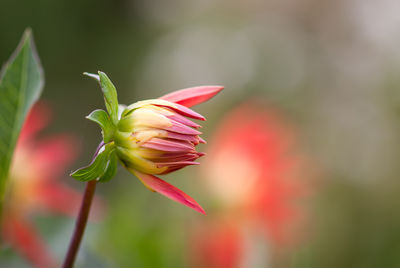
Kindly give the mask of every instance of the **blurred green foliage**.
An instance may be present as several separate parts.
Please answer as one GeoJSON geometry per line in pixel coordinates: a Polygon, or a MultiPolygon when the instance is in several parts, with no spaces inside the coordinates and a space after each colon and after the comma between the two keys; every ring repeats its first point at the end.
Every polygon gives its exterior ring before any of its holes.
{"type": "Polygon", "coordinates": [[[44,85],[44,74],[37,54],[35,50],[32,34],[30,29],[24,31],[24,33],[18,46],[8,61],[0,71],[0,123],[1,127],[0,138],[0,213],[2,210],[2,204],[4,199],[8,176],[14,150],[23,124],[30,109],[39,98],[44,85]]]}
{"type": "MultiPolygon", "coordinates": [[[[129,104],[141,98],[154,98],[170,91],[200,84],[222,84],[227,86],[223,96],[195,109],[209,118],[203,128],[206,139],[212,136],[212,130],[231,107],[247,98],[260,98],[268,105],[278,108],[295,123],[305,149],[320,174],[315,187],[317,191],[311,202],[314,212],[310,229],[303,244],[274,260],[278,267],[399,267],[400,261],[397,252],[400,246],[400,218],[398,214],[400,201],[399,170],[399,87],[398,26],[396,1],[379,1],[373,4],[360,1],[322,1],[314,0],[288,1],[189,1],[179,0],[167,1],[100,1],[2,0],[0,4],[0,62],[5,62],[26,26],[32,27],[40,56],[46,73],[46,87],[42,97],[54,107],[54,122],[47,132],[59,131],[73,133],[80,143],[81,156],[65,175],[65,181],[83,190],[83,185],[67,176],[69,172],[89,160],[101,137],[98,127],[83,118],[93,110],[105,106],[97,84],[82,76],[82,72],[104,71],[113,79],[121,103],[129,104]]],[[[187,262],[187,230],[202,216],[148,191],[131,175],[119,168],[117,178],[110,183],[99,185],[98,191],[108,204],[107,217],[100,223],[91,223],[78,262],[79,267],[190,267],[187,262]]],[[[65,219],[39,218],[37,224],[58,258],[62,259],[74,221],[65,219]]],[[[212,200],[207,192],[202,191],[199,167],[191,167],[171,176],[171,182],[178,185],[202,204],[206,211],[212,200]]],[[[1,263],[13,263],[6,267],[21,267],[24,261],[9,248],[0,254],[1,263]]]]}

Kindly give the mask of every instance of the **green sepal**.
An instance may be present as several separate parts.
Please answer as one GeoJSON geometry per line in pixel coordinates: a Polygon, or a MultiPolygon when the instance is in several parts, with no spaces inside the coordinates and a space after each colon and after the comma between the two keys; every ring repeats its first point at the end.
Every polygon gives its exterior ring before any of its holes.
{"type": "Polygon", "coordinates": [[[106,108],[111,117],[112,121],[115,125],[118,123],[118,102],[116,88],[106,74],[100,71],[98,72],[100,80],[100,83],[104,96],[106,108]]]}
{"type": "Polygon", "coordinates": [[[108,160],[107,165],[105,173],[100,177],[99,182],[107,182],[112,179],[115,175],[117,171],[118,161],[118,160],[115,149],[110,153],[109,158],[109,162],[108,160]]]}
{"type": "Polygon", "coordinates": [[[101,148],[99,153],[97,155],[88,166],[79,169],[70,174],[72,177],[80,181],[88,181],[92,180],[99,179],[105,174],[107,169],[109,160],[112,153],[115,149],[115,146],[112,144],[106,144],[101,148]]]}
{"type": "Polygon", "coordinates": [[[89,115],[85,117],[90,120],[99,124],[102,130],[102,132],[104,143],[108,143],[113,140],[114,133],[115,129],[115,127],[111,120],[109,115],[104,110],[98,109],[89,114],[89,115]]]}
{"type": "Polygon", "coordinates": [[[106,74],[100,71],[98,71],[98,75],[96,74],[89,73],[85,72],[83,74],[94,79],[99,82],[100,85],[103,93],[105,102],[106,108],[109,114],[114,125],[118,124],[118,105],[119,107],[116,88],[106,74]]]}

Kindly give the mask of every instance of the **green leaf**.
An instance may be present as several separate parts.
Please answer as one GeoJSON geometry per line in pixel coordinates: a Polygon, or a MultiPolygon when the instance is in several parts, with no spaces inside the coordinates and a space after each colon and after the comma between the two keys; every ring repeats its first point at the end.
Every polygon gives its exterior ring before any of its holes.
{"type": "Polygon", "coordinates": [[[112,179],[115,175],[117,171],[118,161],[118,160],[115,149],[110,153],[109,157],[109,161],[108,161],[106,170],[104,174],[100,177],[99,182],[106,182],[112,179]]]}
{"type": "Polygon", "coordinates": [[[98,72],[100,80],[100,83],[104,96],[106,108],[109,114],[114,125],[117,125],[118,121],[118,102],[116,88],[106,74],[100,71],[98,72]]]}
{"type": "Polygon", "coordinates": [[[88,181],[92,180],[99,179],[104,175],[107,169],[110,158],[111,153],[114,151],[114,146],[111,144],[107,144],[102,147],[97,155],[88,166],[81,168],[70,174],[72,177],[80,181],[88,181]]]}
{"type": "Polygon", "coordinates": [[[40,96],[44,83],[44,76],[40,62],[37,54],[35,48],[31,31],[28,28],[25,32],[16,50],[6,64],[2,67],[0,78],[0,203],[4,198],[4,194],[12,157],[14,150],[22,125],[29,110],[33,104],[40,96]]]}
{"type": "Polygon", "coordinates": [[[115,127],[112,122],[109,115],[103,110],[99,109],[94,111],[86,117],[88,119],[99,124],[102,129],[102,132],[104,143],[108,143],[108,142],[112,141],[115,129],[115,127]]]}

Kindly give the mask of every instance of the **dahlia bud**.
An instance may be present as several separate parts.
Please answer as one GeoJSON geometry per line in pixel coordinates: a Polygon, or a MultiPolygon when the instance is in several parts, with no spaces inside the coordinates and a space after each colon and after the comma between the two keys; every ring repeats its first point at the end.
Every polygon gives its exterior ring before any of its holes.
{"type": "Polygon", "coordinates": [[[117,93],[115,87],[105,73],[99,72],[98,75],[85,73],[99,82],[103,92],[107,111],[101,110],[94,110],[87,118],[99,124],[102,129],[103,140],[100,144],[90,165],[77,170],[70,175],[81,181],[97,180],[103,183],[113,178],[117,170],[117,164],[118,160],[149,189],[203,213],[206,213],[195,200],[177,188],[154,175],[166,174],[189,165],[200,164],[194,161],[205,154],[196,151],[195,146],[206,142],[198,136],[202,133],[197,130],[200,126],[189,119],[206,120],[203,116],[193,111],[189,107],[205,102],[214,96],[224,88],[220,86],[201,86],[175,91],[160,98],[137,102],[125,108],[118,104],[117,93]]]}
{"type": "Polygon", "coordinates": [[[127,107],[122,114],[114,134],[114,139],[117,155],[127,168],[132,169],[149,174],[166,174],[184,167],[188,165],[195,165],[200,164],[194,160],[205,154],[196,151],[195,146],[206,142],[198,135],[202,133],[197,130],[200,126],[187,118],[188,117],[195,119],[204,120],[203,116],[184,106],[164,100],[154,99],[153,100],[141,101],[135,103],[127,107]]]}

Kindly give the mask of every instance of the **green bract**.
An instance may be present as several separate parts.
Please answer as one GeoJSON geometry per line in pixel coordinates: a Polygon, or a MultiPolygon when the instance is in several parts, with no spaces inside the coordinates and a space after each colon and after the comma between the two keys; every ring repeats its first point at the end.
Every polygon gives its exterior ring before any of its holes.
{"type": "Polygon", "coordinates": [[[102,129],[102,133],[104,142],[107,143],[111,141],[112,141],[114,133],[115,126],[111,120],[111,119],[107,112],[103,110],[99,109],[94,111],[86,117],[86,118],[99,124],[102,129]]]}
{"type": "Polygon", "coordinates": [[[106,111],[99,109],[94,111],[86,117],[88,119],[99,124],[102,130],[103,141],[99,146],[98,150],[95,154],[91,163],[86,167],[81,168],[72,173],[71,176],[80,181],[88,181],[97,179],[101,182],[108,181],[113,178],[117,170],[118,159],[115,150],[115,146],[113,141],[116,128],[118,124],[118,109],[123,107],[118,105],[117,93],[114,85],[105,73],[99,71],[97,76],[96,74],[84,73],[86,75],[98,81],[101,87],[104,96],[106,111]]]}
{"type": "Polygon", "coordinates": [[[87,167],[80,168],[71,174],[75,179],[82,181],[89,181],[95,179],[99,179],[99,181],[108,181],[114,176],[116,172],[117,160],[115,156],[115,149],[113,144],[107,144],[101,147],[92,161],[87,167]]]}

